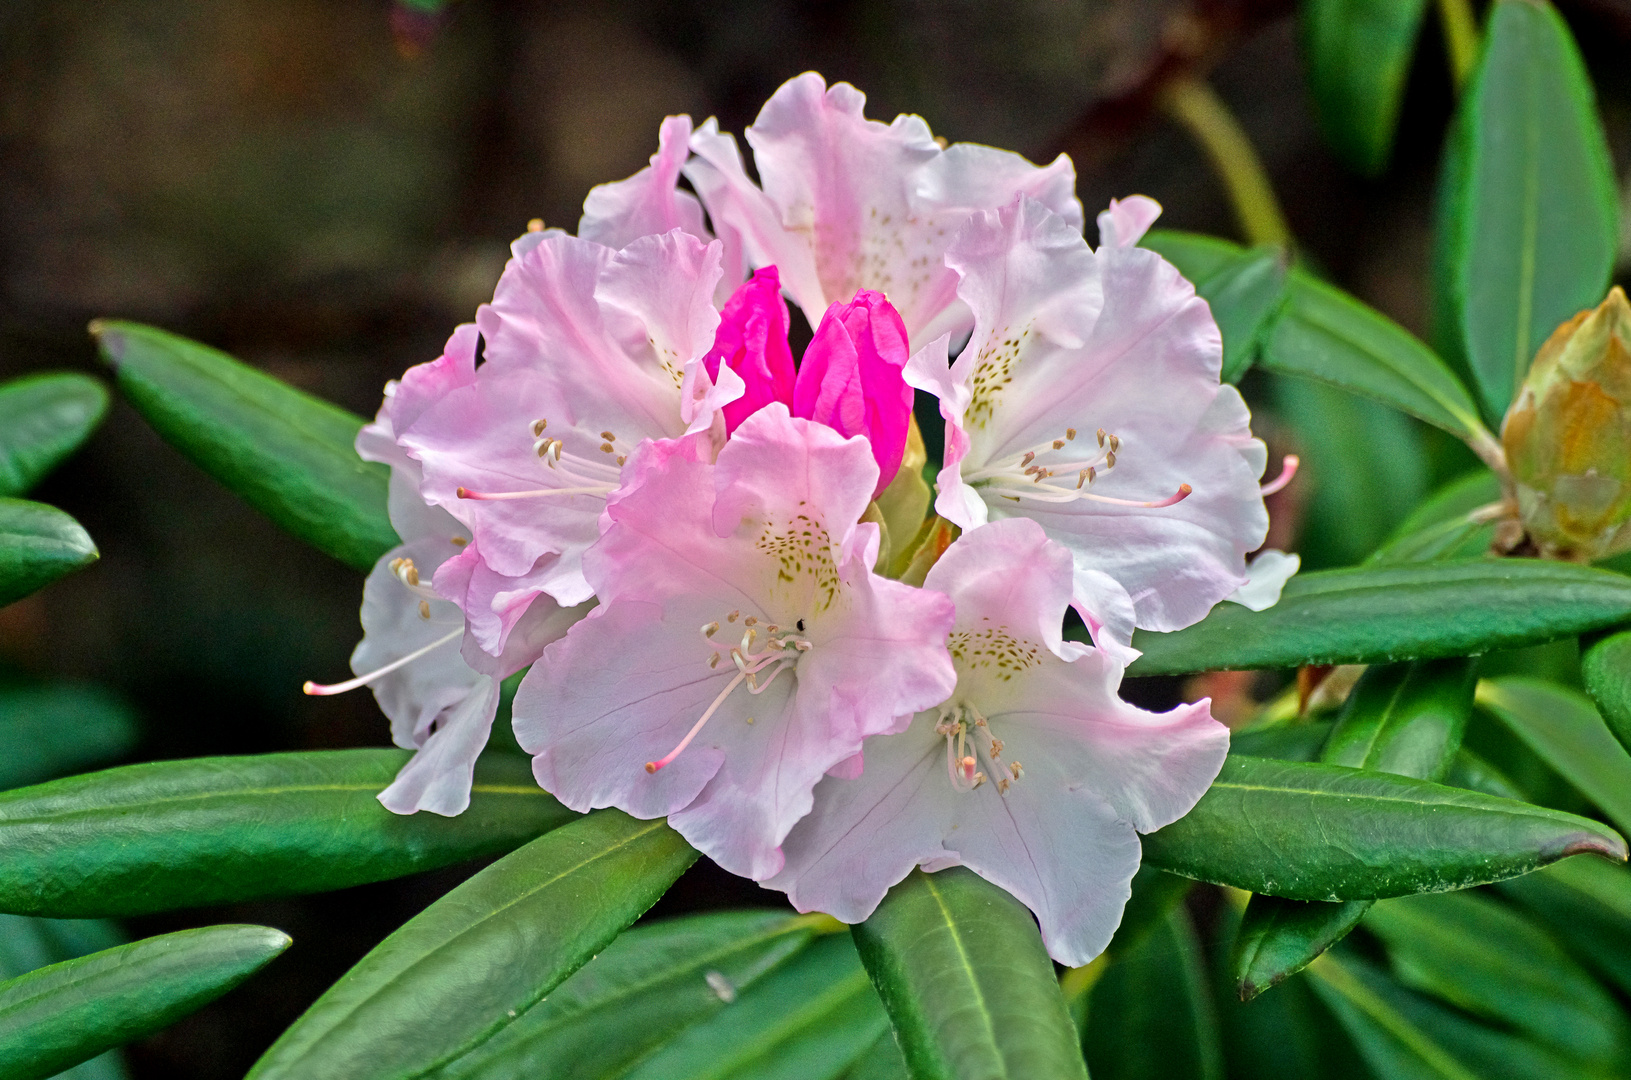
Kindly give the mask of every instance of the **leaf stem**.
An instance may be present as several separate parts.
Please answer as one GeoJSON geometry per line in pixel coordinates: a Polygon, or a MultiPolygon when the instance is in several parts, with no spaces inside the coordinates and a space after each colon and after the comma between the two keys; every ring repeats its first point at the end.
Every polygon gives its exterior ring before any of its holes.
{"type": "Polygon", "coordinates": [[[1479,32],[1470,0],[1439,0],[1437,5],[1453,84],[1458,93],[1463,89],[1476,63],[1479,47],[1479,32]]]}
{"type": "Polygon", "coordinates": [[[1293,238],[1261,162],[1242,128],[1218,95],[1204,81],[1188,76],[1171,81],[1162,93],[1162,105],[1169,115],[1186,129],[1205,152],[1226,189],[1243,233],[1250,244],[1288,245],[1293,238]]]}

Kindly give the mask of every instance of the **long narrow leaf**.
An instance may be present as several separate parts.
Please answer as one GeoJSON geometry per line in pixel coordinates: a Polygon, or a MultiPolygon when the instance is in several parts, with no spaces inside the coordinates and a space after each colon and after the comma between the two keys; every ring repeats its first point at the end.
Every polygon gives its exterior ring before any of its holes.
{"type": "Polygon", "coordinates": [[[114,369],[119,389],[165,440],[284,529],[355,568],[366,570],[399,542],[386,514],[388,469],[359,459],[352,445],[363,420],[199,343],[135,322],[99,321],[92,326],[105,359],[114,369]]]}
{"type": "Polygon", "coordinates": [[[1616,741],[1588,698],[1576,691],[1530,678],[1508,677],[1479,683],[1477,702],[1500,719],[1559,774],[1594,802],[1623,831],[1631,831],[1631,755],[1616,741]]]}
{"type": "Polygon", "coordinates": [[[96,546],[84,529],[68,514],[44,504],[0,497],[0,606],[4,606],[96,561],[99,556],[96,546]]]}
{"type": "Polygon", "coordinates": [[[101,422],[108,408],[108,394],[101,382],[78,373],[49,373],[19,379],[0,385],[0,497],[22,496],[66,457],[73,453],[101,422]]]}
{"type": "Polygon", "coordinates": [[[456,817],[391,815],[375,799],[410,755],[401,750],[346,750],[144,763],[0,793],[0,911],[68,917],[123,916],[188,906],[328,890],[415,873],[470,858],[507,851],[575,817],[535,784],[524,759],[498,757],[479,765],[470,809],[456,817]]]}
{"type": "Polygon", "coordinates": [[[664,821],[639,821],[604,809],[530,843],[472,877],[393,933],[328,990],[261,1058],[249,1075],[254,1080],[342,1076],[350,1080],[394,1080],[429,1073],[492,1037],[588,961],[657,900],[697,856],[664,821]]]}
{"type": "Polygon", "coordinates": [[[889,1012],[914,1080],[963,1080],[976,1077],[1042,1077],[1085,1080],[1087,1074],[1072,1023],[1032,916],[1017,899],[959,866],[930,875],[915,871],[891,890],[872,917],[853,929],[860,954],[889,1012]]]}
{"type": "Polygon", "coordinates": [[[290,943],[288,936],[268,927],[229,925],[182,931],[144,940],[50,966],[0,984],[0,1074],[11,1080],[42,1078],[162,1028],[227,992],[281,953],[290,943]]]}

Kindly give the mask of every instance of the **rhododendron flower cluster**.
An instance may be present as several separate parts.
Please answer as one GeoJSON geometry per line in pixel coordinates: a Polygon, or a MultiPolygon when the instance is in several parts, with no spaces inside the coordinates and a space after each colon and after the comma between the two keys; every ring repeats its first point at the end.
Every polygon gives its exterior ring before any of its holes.
{"type": "Polygon", "coordinates": [[[392,466],[392,519],[404,541],[368,578],[356,681],[373,685],[399,744],[418,752],[381,799],[394,811],[461,812],[507,676],[529,667],[514,703],[514,729],[541,786],[576,811],[611,806],[669,824],[724,868],[786,891],[797,907],[862,920],[911,869],[967,865],[1029,904],[1056,959],[1082,964],[1109,942],[1140,858],[1138,836],[1186,814],[1220,769],[1229,740],[1204,701],[1153,715],[1117,697],[1136,627],[1176,630],[1228,597],[1264,607],[1296,564],[1280,556],[1245,564],[1268,530],[1259,481],[1267,457],[1237,392],[1219,382],[1222,346],[1207,305],[1169,263],[1135,244],[1159,211],[1148,198],[1116,202],[1098,219],[1099,247],[1088,245],[1068,159],[1040,168],[1005,150],[939,143],[918,117],[867,121],[860,92],[807,73],[780,88],[746,133],[760,182],[750,180],[733,136],[671,116],[649,169],[591,192],[576,236],[540,229],[519,239],[493,297],[436,359],[392,384],[358,451],[392,466]],[[894,483],[918,483],[909,459],[915,387],[938,399],[946,446],[918,586],[888,577],[874,501],[894,483]],[[786,296],[800,308],[814,335],[795,361],[786,296]],[[1086,622],[1090,643],[1063,639],[1070,608],[1086,622]]]}

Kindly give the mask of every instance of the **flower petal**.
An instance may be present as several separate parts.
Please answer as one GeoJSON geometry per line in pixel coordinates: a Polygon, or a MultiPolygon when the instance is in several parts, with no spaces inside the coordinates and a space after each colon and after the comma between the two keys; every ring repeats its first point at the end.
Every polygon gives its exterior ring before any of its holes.
{"type": "Polygon", "coordinates": [[[704,225],[701,205],[692,194],[678,189],[677,181],[688,155],[692,129],[689,115],[668,116],[660,127],[658,152],[651,157],[649,166],[625,180],[598,185],[588,192],[576,236],[615,249],[625,247],[640,237],[678,229],[705,241],[711,239],[704,225]]]}
{"type": "Polygon", "coordinates": [[[1163,211],[1159,203],[1145,196],[1135,195],[1123,200],[1112,199],[1109,208],[1098,216],[1097,222],[1101,245],[1107,247],[1128,247],[1136,244],[1163,211]]]}
{"type": "Polygon", "coordinates": [[[486,677],[468,690],[465,697],[446,713],[434,731],[429,734],[391,784],[377,798],[392,813],[409,814],[422,810],[446,816],[456,816],[468,808],[476,759],[488,741],[500,694],[499,682],[486,677]]]}
{"type": "Polygon", "coordinates": [[[1257,611],[1265,610],[1278,602],[1284,586],[1300,567],[1300,556],[1273,549],[1264,549],[1257,554],[1247,566],[1248,581],[1225,599],[1257,611]]]}
{"type": "Polygon", "coordinates": [[[776,267],[768,266],[760,269],[732,294],[722,310],[713,347],[702,360],[709,377],[718,381],[721,364],[741,377],[744,385],[742,395],[722,408],[727,435],[735,430],[745,418],[772,401],[792,405],[796,370],[788,342],[789,319],[776,267]]]}

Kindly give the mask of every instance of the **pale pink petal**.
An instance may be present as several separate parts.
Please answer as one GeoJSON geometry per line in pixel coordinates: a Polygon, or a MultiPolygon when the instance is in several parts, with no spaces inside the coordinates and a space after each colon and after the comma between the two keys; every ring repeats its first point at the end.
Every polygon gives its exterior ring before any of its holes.
{"type": "Polygon", "coordinates": [[[800,363],[791,401],[793,415],[814,420],[846,436],[864,436],[869,442],[880,472],[874,498],[893,480],[903,459],[913,400],[912,389],[901,375],[909,353],[904,323],[892,305],[880,293],[862,289],[849,303],[836,303],[828,309],[800,363]]]}
{"type": "Polygon", "coordinates": [[[741,396],[723,408],[726,433],[733,432],[745,418],[772,401],[792,404],[795,368],[788,342],[789,319],[785,301],[781,297],[778,273],[774,266],[762,267],[730,297],[720,314],[720,321],[713,347],[703,359],[709,377],[717,381],[721,365],[741,376],[744,386],[741,396]]]}
{"type": "Polygon", "coordinates": [[[377,796],[382,805],[395,814],[410,814],[422,810],[445,816],[456,816],[468,808],[476,759],[487,743],[501,693],[497,680],[485,678],[470,688],[464,698],[444,714],[391,784],[377,796]]]}
{"type": "Polygon", "coordinates": [[[1108,247],[1128,247],[1136,244],[1159,216],[1162,209],[1159,203],[1145,196],[1135,195],[1123,200],[1112,199],[1109,208],[1098,216],[1097,222],[1101,245],[1108,247]]]}
{"type": "Polygon", "coordinates": [[[1121,667],[1101,650],[1060,642],[1058,629],[1074,586],[1070,557],[1029,522],[1014,519],[979,528],[957,540],[931,572],[930,584],[953,590],[958,609],[950,646],[958,668],[958,688],[943,708],[919,713],[905,732],[866,740],[864,772],[857,778],[829,777],[816,786],[812,811],[786,836],[784,867],[766,883],[786,890],[799,910],[823,910],[849,922],[867,918],[890,886],[917,865],[936,869],[960,863],[1007,889],[1036,913],[1049,951],[1060,963],[1082,965],[1104,948],[1118,924],[1141,855],[1136,833],[1152,831],[1187,813],[1214,779],[1227,751],[1228,731],[1211,719],[1205,701],[1157,716],[1116,698],[1121,667]],[[943,718],[962,727],[985,781],[972,788],[951,781],[946,736],[936,731],[943,718]]]}
{"type": "Polygon", "coordinates": [[[985,524],[989,516],[986,505],[977,492],[962,480],[962,463],[971,446],[964,419],[973,394],[968,375],[974,365],[975,354],[965,348],[954,365],[948,360],[949,335],[941,335],[911,357],[903,371],[904,380],[915,389],[931,394],[938,399],[940,413],[945,422],[942,466],[934,482],[937,493],[934,505],[937,514],[965,530],[985,524]]]}
{"type": "Polygon", "coordinates": [[[465,615],[467,632],[463,655],[473,669],[502,678],[532,663],[545,645],[564,634],[568,626],[587,611],[583,605],[563,609],[543,590],[550,577],[550,566],[559,556],[545,556],[532,574],[512,578],[494,572],[481,556],[477,543],[471,543],[436,569],[432,586],[438,595],[455,603],[465,615]]]}
{"type": "Polygon", "coordinates": [[[775,402],[746,419],[712,466],[682,445],[671,450],[643,447],[629,467],[641,480],[608,503],[606,533],[585,557],[585,569],[603,605],[548,648],[525,680],[515,708],[517,734],[542,785],[574,808],[614,805],[641,817],[664,815],[691,842],[732,872],[766,877],[780,865],[779,843],[810,804],[810,791],[825,772],[855,755],[865,735],[898,728],[911,714],[949,693],[953,674],[942,642],[952,614],[945,597],[874,577],[860,558],[843,554],[876,480],[876,467],[865,442],[790,416],[775,402]],[[801,637],[810,647],[778,652],[791,667],[752,694],[723,650],[743,635],[747,653],[763,647],[772,635],[801,637]],[[716,710],[688,747],[653,774],[645,763],[664,760],[716,700],[716,710]]]}
{"type": "Polygon", "coordinates": [[[679,436],[692,420],[706,429],[711,418],[682,407],[680,385],[711,344],[718,318],[710,299],[718,273],[719,247],[677,231],[638,239],[620,252],[560,234],[531,234],[519,242],[491,303],[478,313],[487,361],[467,384],[450,389],[396,437],[423,466],[425,500],[445,508],[468,527],[490,569],[503,577],[528,577],[564,605],[580,604],[592,593],[581,572],[581,551],[596,539],[605,496],[619,484],[619,461],[644,439],[679,436]],[[480,496],[549,491],[561,494],[505,499],[460,498],[461,487],[480,496]],[[557,441],[554,455],[544,453],[541,437],[557,441]]]}
{"type": "MultiPolygon", "coordinates": [[[[988,517],[1030,516],[1075,553],[1078,568],[1107,574],[1131,596],[1138,626],[1167,631],[1192,623],[1245,582],[1244,555],[1261,544],[1268,522],[1257,484],[1266,453],[1249,431],[1249,414],[1233,388],[1218,385],[1221,343],[1208,307],[1172,266],[1145,248],[1107,246],[1093,253],[1069,225],[1038,203],[1026,201],[970,219],[947,258],[962,276],[960,293],[977,315],[977,327],[959,362],[969,401],[960,412],[942,400],[950,442],[967,437],[957,478],[983,501],[988,517]]],[[[940,499],[955,511],[969,494],[942,480],[940,499]]]]}
{"type": "Polygon", "coordinates": [[[1079,566],[1075,569],[1072,605],[1082,617],[1095,645],[1122,666],[1128,666],[1142,654],[1130,645],[1136,626],[1136,613],[1132,599],[1122,585],[1108,574],[1079,566]]]}
{"type": "Polygon", "coordinates": [[[941,259],[958,226],[971,211],[1005,205],[1021,192],[1040,198],[1081,225],[1081,210],[1073,195],[1074,175],[1067,158],[1040,169],[1010,152],[958,145],[943,151],[921,118],[903,115],[888,125],[864,118],[864,95],[845,82],[828,87],[818,74],[805,73],[779,87],[746,133],[763,186],[762,193],[747,179],[734,143],[706,126],[691,143],[697,155],[687,170],[722,236],[727,229],[740,233],[750,262],[778,264],[790,293],[810,321],[832,304],[849,300],[861,288],[889,294],[915,342],[967,328],[967,313],[957,301],[955,277],[941,259]]]}
{"type": "Polygon", "coordinates": [[[798,277],[806,289],[819,289],[808,248],[792,243],[781,226],[778,209],[747,175],[734,135],[719,132],[716,118],[709,118],[694,133],[691,140],[692,157],[683,171],[708,208],[714,231],[724,245],[723,276],[716,292],[716,301],[721,307],[746,275],[747,267],[777,266],[784,277],[798,277]]]}
{"type": "Polygon", "coordinates": [[[650,158],[650,165],[627,179],[594,187],[587,197],[576,234],[581,238],[619,249],[643,236],[666,233],[677,228],[704,241],[712,239],[705,230],[701,206],[693,195],[677,188],[677,182],[688,155],[692,124],[688,115],[667,116],[660,128],[658,152],[650,158]]]}
{"type": "Polygon", "coordinates": [[[1225,599],[1257,611],[1262,611],[1278,603],[1283,588],[1300,567],[1300,556],[1273,549],[1265,549],[1256,554],[1247,567],[1248,582],[1225,599]]]}

